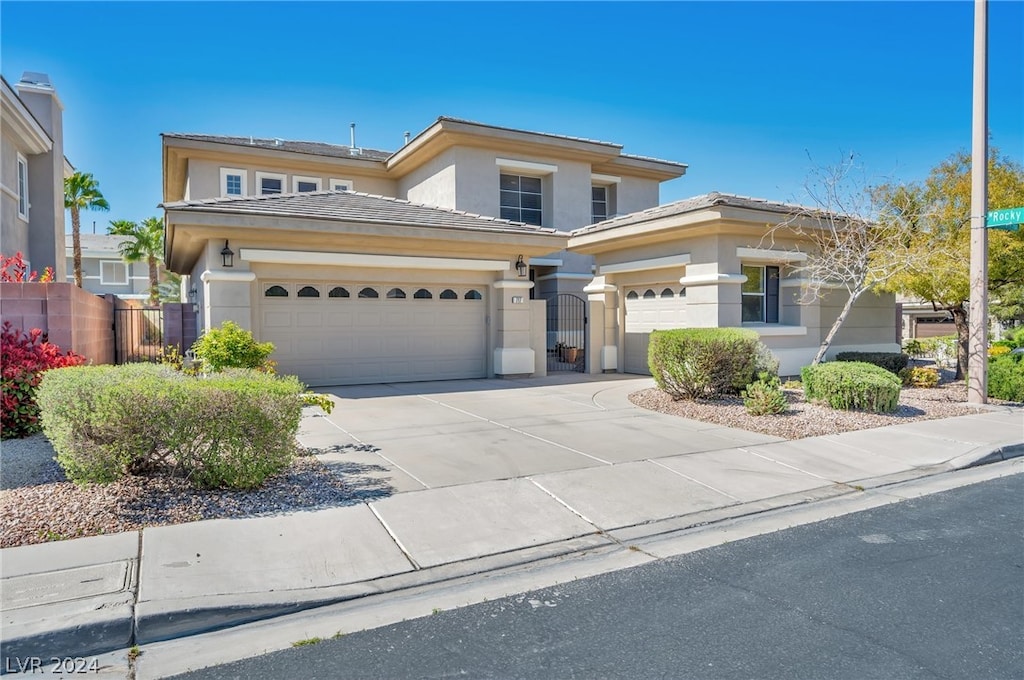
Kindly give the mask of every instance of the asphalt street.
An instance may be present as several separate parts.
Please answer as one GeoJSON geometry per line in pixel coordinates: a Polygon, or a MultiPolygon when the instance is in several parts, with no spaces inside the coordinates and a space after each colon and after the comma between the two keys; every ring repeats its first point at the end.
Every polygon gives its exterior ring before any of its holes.
{"type": "Polygon", "coordinates": [[[975,680],[1024,678],[1024,475],[1019,474],[871,510],[786,530],[555,587],[472,606],[178,676],[182,678],[605,678],[961,678],[975,680]]]}

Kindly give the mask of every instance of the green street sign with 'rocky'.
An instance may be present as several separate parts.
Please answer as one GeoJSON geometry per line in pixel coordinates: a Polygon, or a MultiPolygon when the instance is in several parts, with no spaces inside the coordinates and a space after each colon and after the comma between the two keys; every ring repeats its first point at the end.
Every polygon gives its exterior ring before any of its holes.
{"type": "Polygon", "coordinates": [[[1024,221],[1024,206],[1013,208],[988,211],[986,218],[986,227],[1007,230],[1017,230],[1024,221]]]}

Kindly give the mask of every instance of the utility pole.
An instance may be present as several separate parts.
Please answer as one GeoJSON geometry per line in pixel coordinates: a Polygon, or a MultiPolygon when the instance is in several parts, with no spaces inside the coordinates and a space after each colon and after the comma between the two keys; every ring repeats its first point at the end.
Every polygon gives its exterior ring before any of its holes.
{"type": "Polygon", "coordinates": [[[988,117],[987,76],[987,0],[974,0],[974,33],[972,132],[972,186],[970,216],[970,285],[968,371],[968,402],[976,404],[987,403],[988,263],[988,235],[986,226],[987,198],[988,148],[987,121],[988,117]]]}

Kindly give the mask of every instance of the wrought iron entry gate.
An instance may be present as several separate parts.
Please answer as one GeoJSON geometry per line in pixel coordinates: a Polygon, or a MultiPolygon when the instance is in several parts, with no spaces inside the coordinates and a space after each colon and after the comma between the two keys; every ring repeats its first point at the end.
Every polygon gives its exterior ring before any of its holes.
{"type": "Polygon", "coordinates": [[[116,364],[139,362],[156,362],[163,344],[163,310],[159,308],[149,308],[145,309],[128,307],[114,309],[114,360],[116,364]]]}
{"type": "Polygon", "coordinates": [[[547,372],[567,371],[585,372],[586,340],[587,332],[586,299],[573,294],[561,293],[547,296],[547,372]]]}

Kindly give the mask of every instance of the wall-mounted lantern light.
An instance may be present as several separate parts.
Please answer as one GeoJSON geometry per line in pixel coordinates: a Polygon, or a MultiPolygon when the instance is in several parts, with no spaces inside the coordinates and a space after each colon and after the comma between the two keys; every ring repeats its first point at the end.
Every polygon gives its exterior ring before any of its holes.
{"type": "Polygon", "coordinates": [[[528,265],[525,263],[522,255],[519,255],[515,266],[519,277],[526,277],[528,273],[528,265]]]}
{"type": "Polygon", "coordinates": [[[233,267],[233,259],[234,253],[229,247],[228,241],[226,239],[224,248],[221,251],[222,258],[224,267],[227,268],[233,267]]]}
{"type": "Polygon", "coordinates": [[[197,298],[198,292],[196,288],[192,287],[188,292],[188,297],[191,303],[192,310],[193,314],[198,312],[197,298]]]}

